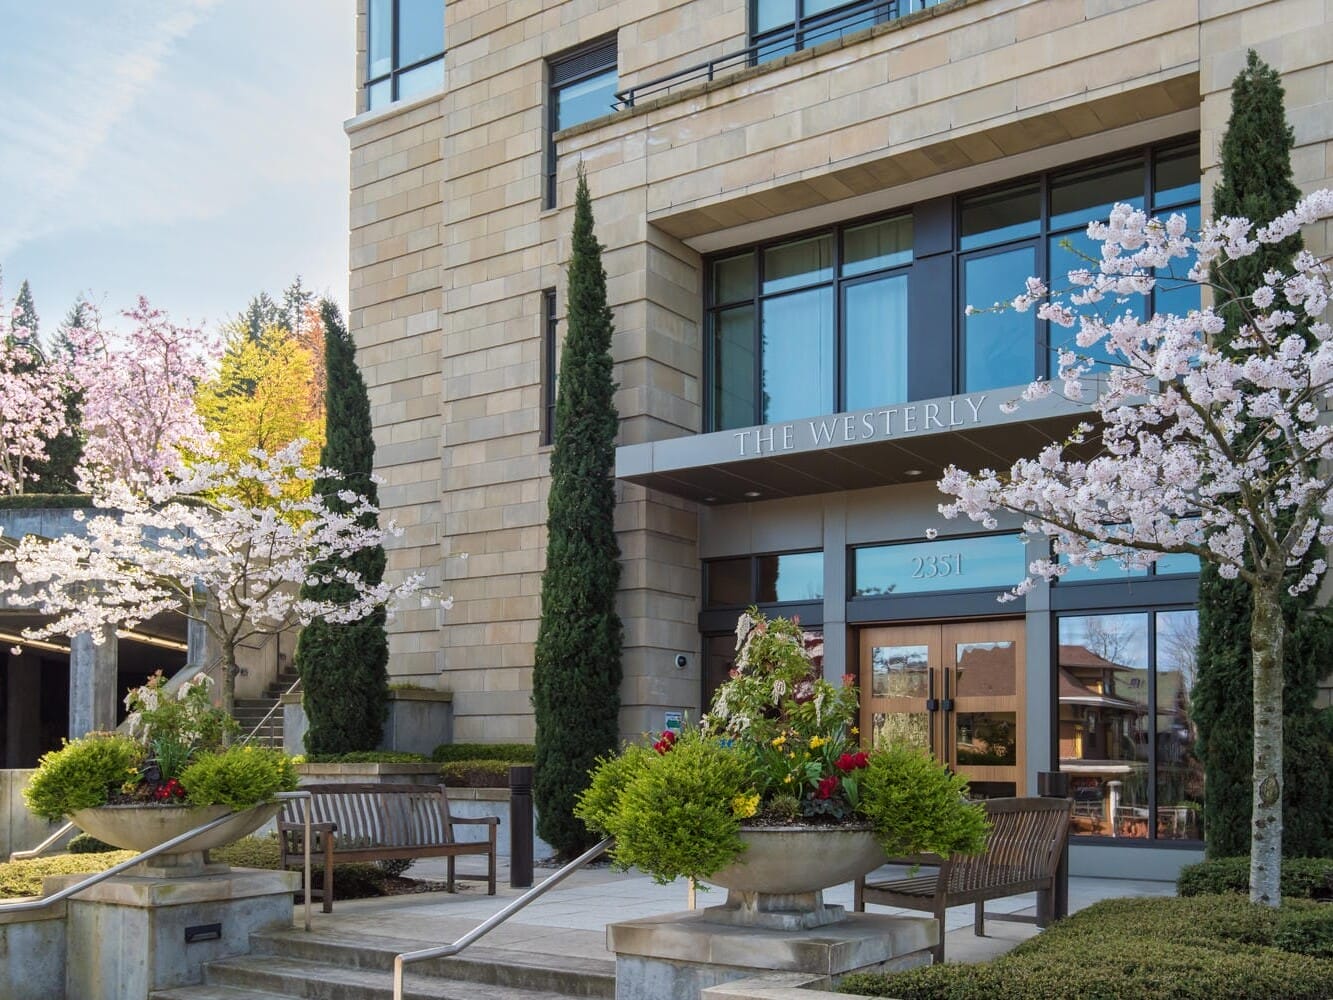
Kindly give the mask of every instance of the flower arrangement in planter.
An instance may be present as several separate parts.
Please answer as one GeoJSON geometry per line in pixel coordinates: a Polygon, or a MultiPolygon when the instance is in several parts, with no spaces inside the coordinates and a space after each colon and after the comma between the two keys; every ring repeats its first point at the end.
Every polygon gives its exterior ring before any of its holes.
{"type": "MultiPolygon", "coordinates": [[[[67,742],[59,749],[45,754],[23,794],[31,812],[52,821],[69,815],[84,829],[109,843],[141,850],[158,842],[119,843],[105,832],[104,820],[92,819],[89,812],[138,807],[162,812],[174,808],[180,815],[181,833],[206,820],[188,813],[209,806],[217,816],[270,803],[278,792],[296,789],[297,775],[291,758],[278,751],[226,744],[237,728],[235,722],[211,701],[211,679],[201,674],[184,683],[173,696],[166,691],[166,679],[159,670],[144,686],[131,690],[126,697],[128,733],[93,733],[67,742]],[[88,831],[89,823],[100,826],[88,831]]],[[[151,824],[161,829],[161,818],[151,824]]]]}
{"type": "Polygon", "coordinates": [[[661,883],[683,876],[736,888],[733,869],[759,864],[750,854],[764,832],[814,831],[813,851],[785,865],[788,870],[760,892],[800,893],[818,890],[817,853],[839,862],[839,836],[848,832],[871,847],[859,862],[831,866],[825,888],[877,866],[888,855],[977,853],[983,850],[988,827],[982,807],[966,800],[967,783],[918,749],[902,746],[861,747],[857,726],[858,693],[850,674],[839,687],[824,679],[808,654],[798,622],[766,617],[752,608],[739,618],[735,666],[698,727],[627,747],[620,755],[600,760],[575,812],[590,829],[616,838],[612,854],[617,865],[637,867],[661,883]]]}

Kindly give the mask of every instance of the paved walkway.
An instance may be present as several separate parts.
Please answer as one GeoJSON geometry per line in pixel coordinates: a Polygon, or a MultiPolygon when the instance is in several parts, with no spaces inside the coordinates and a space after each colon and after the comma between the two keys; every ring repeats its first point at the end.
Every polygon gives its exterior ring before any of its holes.
{"type": "MultiPolygon", "coordinates": [[[[687,909],[687,888],[683,880],[663,887],[636,873],[620,873],[604,867],[580,870],[481,940],[489,948],[510,948],[532,953],[595,958],[614,958],[604,945],[606,924],[687,909]]],[[[523,892],[508,887],[508,872],[502,861],[495,897],[486,896],[484,881],[462,882],[454,895],[443,892],[339,902],[332,914],[319,913],[315,903],[315,929],[346,934],[393,938],[430,945],[448,943],[460,937],[523,892]]],[[[953,907],[947,917],[946,955],[949,962],[974,962],[992,959],[1039,932],[1033,924],[988,921],[986,938],[977,938],[972,931],[972,906],[953,907]]],[[[1173,883],[1114,879],[1070,878],[1070,912],[1105,898],[1132,896],[1173,896],[1173,883]]],[[[1035,913],[1035,893],[987,903],[987,913],[1035,913]]],[[[417,861],[407,876],[444,881],[444,861],[417,861]]],[[[825,891],[826,901],[852,907],[852,888],[850,883],[825,891]]],[[[724,889],[698,893],[698,907],[715,905],[725,901],[724,889]]],[[[537,868],[536,882],[550,875],[554,869],[537,868]]],[[[875,907],[872,912],[922,914],[875,907]]],[[[473,870],[460,864],[460,871],[473,870]]]]}

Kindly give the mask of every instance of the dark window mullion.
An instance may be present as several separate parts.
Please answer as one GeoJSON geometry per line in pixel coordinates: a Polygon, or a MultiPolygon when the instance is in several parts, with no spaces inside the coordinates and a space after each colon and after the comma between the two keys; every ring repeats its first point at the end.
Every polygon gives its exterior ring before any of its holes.
{"type": "Polygon", "coordinates": [[[763,377],[763,334],[765,298],[762,292],[765,272],[764,267],[765,255],[762,249],[757,247],[755,251],[755,280],[753,294],[753,334],[754,354],[753,371],[755,426],[763,424],[765,415],[763,405],[764,394],[763,377]]]}
{"type": "Polygon", "coordinates": [[[1157,706],[1157,611],[1151,611],[1147,616],[1149,623],[1148,646],[1148,700],[1147,753],[1148,758],[1147,807],[1148,812],[1147,839],[1154,842],[1157,838],[1157,727],[1158,723],[1157,706]]]}

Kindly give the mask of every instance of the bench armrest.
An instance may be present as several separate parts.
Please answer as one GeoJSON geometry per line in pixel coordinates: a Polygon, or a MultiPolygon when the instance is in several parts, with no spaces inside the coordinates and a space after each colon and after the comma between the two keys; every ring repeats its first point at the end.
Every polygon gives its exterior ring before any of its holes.
{"type": "Polygon", "coordinates": [[[475,824],[498,825],[500,819],[494,816],[474,817],[461,817],[451,816],[451,823],[456,824],[475,824]]]}

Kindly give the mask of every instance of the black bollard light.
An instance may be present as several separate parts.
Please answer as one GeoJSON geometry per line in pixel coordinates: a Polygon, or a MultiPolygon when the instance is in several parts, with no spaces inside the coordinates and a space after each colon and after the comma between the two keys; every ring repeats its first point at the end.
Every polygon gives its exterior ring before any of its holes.
{"type": "Polygon", "coordinates": [[[527,888],[533,885],[533,862],[534,850],[532,792],[533,767],[529,765],[509,767],[510,801],[510,887],[515,888],[527,888]]]}

